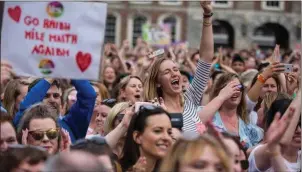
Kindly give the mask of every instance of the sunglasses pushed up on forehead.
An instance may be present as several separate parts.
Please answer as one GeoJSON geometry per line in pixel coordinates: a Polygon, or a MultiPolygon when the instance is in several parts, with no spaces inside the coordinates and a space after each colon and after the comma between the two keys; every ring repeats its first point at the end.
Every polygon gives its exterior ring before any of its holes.
{"type": "Polygon", "coordinates": [[[39,141],[43,139],[45,135],[47,136],[49,140],[56,139],[59,135],[59,129],[50,129],[46,131],[29,131],[29,133],[35,140],[39,141]]]}

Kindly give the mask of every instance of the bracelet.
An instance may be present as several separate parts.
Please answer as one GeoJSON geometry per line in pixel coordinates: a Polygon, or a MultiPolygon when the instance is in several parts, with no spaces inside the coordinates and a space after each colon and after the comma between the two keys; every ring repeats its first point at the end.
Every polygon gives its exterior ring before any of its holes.
{"type": "Polygon", "coordinates": [[[212,12],[208,14],[203,14],[204,19],[205,18],[209,18],[213,16],[213,12],[212,12]]]}
{"type": "Polygon", "coordinates": [[[257,80],[263,84],[264,84],[266,80],[262,74],[259,74],[257,78],[257,80]]]}
{"type": "Polygon", "coordinates": [[[213,24],[210,22],[203,21],[203,25],[206,26],[211,26],[213,24]]]}

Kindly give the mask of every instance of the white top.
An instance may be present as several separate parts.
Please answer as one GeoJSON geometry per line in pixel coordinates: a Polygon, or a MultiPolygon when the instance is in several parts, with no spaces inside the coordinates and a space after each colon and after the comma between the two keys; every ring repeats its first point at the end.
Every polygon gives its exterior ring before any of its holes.
{"type": "Polygon", "coordinates": [[[254,102],[250,100],[247,94],[246,94],[245,98],[246,98],[247,111],[249,114],[250,119],[250,123],[254,125],[258,125],[257,124],[258,117],[257,112],[253,111],[253,110],[255,107],[257,103],[258,102],[254,102]]]}
{"type": "MultiPolygon", "coordinates": [[[[287,160],[283,158],[285,164],[288,170],[288,172],[299,172],[301,168],[301,149],[298,153],[298,158],[296,163],[292,163],[287,161],[287,160]]],[[[249,167],[248,171],[251,172],[261,172],[256,165],[255,158],[255,151],[260,147],[264,145],[258,145],[258,146],[254,148],[254,149],[251,153],[249,157],[249,167]]],[[[273,168],[271,167],[265,171],[263,172],[275,172],[273,168]]]]}

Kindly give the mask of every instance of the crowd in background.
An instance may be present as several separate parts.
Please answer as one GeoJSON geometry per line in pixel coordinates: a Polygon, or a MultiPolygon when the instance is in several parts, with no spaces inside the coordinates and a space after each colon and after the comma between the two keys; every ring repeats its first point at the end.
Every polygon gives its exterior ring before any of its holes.
{"type": "Polygon", "coordinates": [[[120,48],[110,42],[104,45],[99,81],[28,77],[16,75],[12,66],[6,61],[1,61],[1,100],[0,171],[24,171],[28,172],[49,171],[102,171],[119,172],[123,171],[142,172],[158,171],[163,172],[189,172],[200,171],[211,172],[276,171],[301,171],[301,92],[300,88],[301,64],[301,50],[280,50],[279,44],[272,50],[263,50],[255,45],[243,50],[235,50],[221,47],[214,49],[214,43],[211,17],[214,12],[210,1],[200,1],[201,9],[204,13],[201,34],[200,49],[191,49],[185,42],[163,47],[164,54],[154,55],[160,48],[151,46],[140,38],[136,39],[136,46],[132,48],[126,39],[120,48]]]}

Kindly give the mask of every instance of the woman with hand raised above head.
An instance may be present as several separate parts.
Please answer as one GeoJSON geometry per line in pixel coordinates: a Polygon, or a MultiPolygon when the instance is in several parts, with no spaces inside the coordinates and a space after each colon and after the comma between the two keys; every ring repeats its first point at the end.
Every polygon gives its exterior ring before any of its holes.
{"type": "Polygon", "coordinates": [[[211,19],[212,14],[213,16],[212,10],[211,1],[201,1],[200,3],[203,10],[203,19],[202,34],[200,46],[200,56],[201,58],[198,63],[196,73],[191,85],[189,87],[183,96],[181,74],[178,67],[177,63],[170,59],[166,58],[162,58],[156,59],[151,68],[149,75],[146,80],[144,87],[145,93],[145,101],[149,101],[157,98],[160,102],[164,102],[166,109],[169,113],[183,113],[184,124],[183,129],[185,131],[193,131],[197,132],[198,124],[200,123],[200,119],[197,115],[197,109],[200,104],[204,90],[206,86],[209,76],[211,65],[212,59],[214,55],[214,50],[213,33],[211,19]]]}

